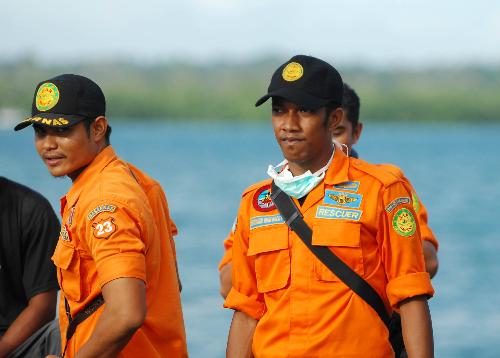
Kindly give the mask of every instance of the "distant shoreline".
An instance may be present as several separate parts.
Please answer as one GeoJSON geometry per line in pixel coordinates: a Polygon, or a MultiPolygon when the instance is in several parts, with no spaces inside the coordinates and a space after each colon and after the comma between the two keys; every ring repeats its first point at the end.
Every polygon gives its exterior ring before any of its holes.
{"type": "MultiPolygon", "coordinates": [[[[246,63],[218,63],[199,65],[175,63],[140,65],[133,63],[92,63],[72,65],[43,66],[27,60],[14,63],[0,63],[0,110],[17,110],[24,116],[30,111],[34,86],[40,81],[62,73],[79,73],[90,77],[100,84],[107,97],[108,115],[117,118],[167,118],[171,121],[193,118],[204,120],[218,119],[223,120],[261,121],[269,117],[269,107],[255,108],[254,103],[267,89],[268,81],[279,60],[265,60],[246,63]]],[[[396,118],[398,122],[428,121],[473,122],[500,122],[500,65],[496,67],[478,66],[426,69],[402,69],[339,68],[344,80],[355,88],[361,98],[361,117],[376,121],[389,121],[396,118]]]]}

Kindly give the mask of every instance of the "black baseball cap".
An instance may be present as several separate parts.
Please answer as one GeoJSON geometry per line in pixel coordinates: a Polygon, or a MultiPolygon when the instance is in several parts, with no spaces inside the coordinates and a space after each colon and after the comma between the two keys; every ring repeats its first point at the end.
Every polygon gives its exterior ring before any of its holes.
{"type": "Polygon", "coordinates": [[[14,130],[20,130],[34,123],[36,123],[47,127],[58,128],[70,127],[87,118],[93,119],[99,116],[104,116],[106,104],[104,94],[98,85],[90,79],[83,76],[72,74],[63,74],[42,82],[37,85],[34,96],[32,106],[31,116],[15,126],[14,130]]]}
{"type": "Polygon", "coordinates": [[[303,55],[296,55],[282,65],[274,72],[268,89],[268,93],[262,97],[256,102],[255,106],[259,106],[267,101],[270,97],[281,97],[306,109],[316,109],[324,106],[329,103],[340,106],[342,102],[343,86],[343,81],[338,71],[332,66],[324,61],[314,57],[303,55]]]}

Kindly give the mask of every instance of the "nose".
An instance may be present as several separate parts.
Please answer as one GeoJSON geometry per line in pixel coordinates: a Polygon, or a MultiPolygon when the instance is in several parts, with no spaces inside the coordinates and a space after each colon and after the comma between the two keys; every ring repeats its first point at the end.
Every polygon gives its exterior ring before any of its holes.
{"type": "Polygon", "coordinates": [[[284,117],[284,120],[282,128],[287,131],[298,131],[299,129],[298,122],[299,124],[299,119],[298,112],[294,109],[289,109],[284,117]]]}
{"type": "Polygon", "coordinates": [[[44,133],[46,134],[40,136],[36,136],[36,144],[37,146],[45,151],[48,151],[56,149],[58,145],[57,144],[57,137],[54,135],[50,133],[44,133]]]}

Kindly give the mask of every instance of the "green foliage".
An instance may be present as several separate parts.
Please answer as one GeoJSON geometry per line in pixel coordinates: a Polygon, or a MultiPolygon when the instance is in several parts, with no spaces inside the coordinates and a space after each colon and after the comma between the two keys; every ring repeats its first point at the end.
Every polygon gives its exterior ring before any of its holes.
{"type": "MultiPolygon", "coordinates": [[[[190,119],[205,120],[219,119],[264,120],[269,118],[269,107],[254,108],[255,101],[265,93],[271,76],[282,60],[267,59],[248,63],[214,63],[203,65],[184,63],[172,63],[141,65],[134,63],[90,63],[74,65],[43,66],[27,60],[14,63],[0,63],[0,107],[17,108],[29,113],[34,89],[38,82],[62,73],[76,73],[88,76],[100,84],[107,98],[109,117],[125,118],[190,119]]],[[[361,99],[361,116],[368,119],[409,121],[432,120],[475,121],[500,121],[500,68],[476,67],[448,68],[414,70],[404,69],[392,69],[378,70],[337,66],[344,78],[358,93],[361,99]]]]}

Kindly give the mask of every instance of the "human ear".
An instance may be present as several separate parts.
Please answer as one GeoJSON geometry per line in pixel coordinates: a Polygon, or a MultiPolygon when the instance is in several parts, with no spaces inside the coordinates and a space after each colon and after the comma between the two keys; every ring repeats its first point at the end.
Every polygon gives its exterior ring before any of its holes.
{"type": "Polygon", "coordinates": [[[333,134],[333,130],[339,125],[343,118],[343,114],[344,114],[343,110],[341,107],[336,108],[336,109],[331,111],[328,120],[328,128],[333,134]]]}
{"type": "Polygon", "coordinates": [[[105,135],[108,127],[108,123],[106,117],[102,116],[100,116],[96,118],[92,124],[91,129],[91,134],[94,141],[98,142],[105,138],[105,135]]]}
{"type": "Polygon", "coordinates": [[[358,141],[361,135],[363,128],[363,123],[359,122],[358,123],[354,129],[353,132],[353,144],[356,144],[358,141]]]}

